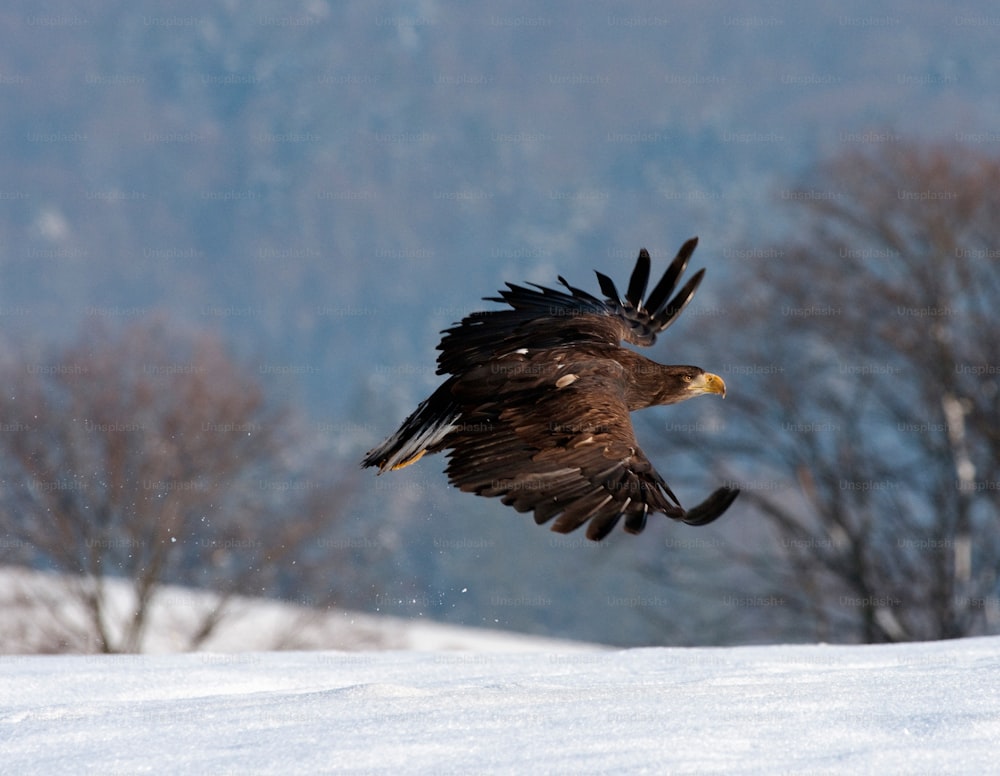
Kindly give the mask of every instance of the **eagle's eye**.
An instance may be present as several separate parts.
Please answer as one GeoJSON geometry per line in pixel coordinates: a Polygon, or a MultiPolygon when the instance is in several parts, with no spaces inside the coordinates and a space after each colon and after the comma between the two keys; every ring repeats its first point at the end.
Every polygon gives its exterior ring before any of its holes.
{"type": "Polygon", "coordinates": [[[682,376],[683,381],[685,382],[689,382],[692,380],[692,376],[690,374],[686,374],[682,376]]]}

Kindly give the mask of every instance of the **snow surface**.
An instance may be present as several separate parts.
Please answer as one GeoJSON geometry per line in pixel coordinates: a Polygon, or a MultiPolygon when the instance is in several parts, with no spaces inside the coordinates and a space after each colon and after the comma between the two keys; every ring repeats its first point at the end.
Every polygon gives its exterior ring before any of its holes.
{"type": "Polygon", "coordinates": [[[1000,637],[884,646],[774,646],[518,652],[294,652],[112,656],[0,656],[0,772],[8,774],[71,773],[480,773],[996,773],[1000,763],[1000,637]]]}

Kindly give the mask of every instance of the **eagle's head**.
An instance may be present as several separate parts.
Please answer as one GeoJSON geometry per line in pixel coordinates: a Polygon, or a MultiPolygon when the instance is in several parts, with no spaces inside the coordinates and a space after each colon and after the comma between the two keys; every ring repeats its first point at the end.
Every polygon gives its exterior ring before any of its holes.
{"type": "Polygon", "coordinates": [[[725,398],[726,392],[726,385],[724,381],[719,375],[705,371],[698,366],[664,366],[658,393],[658,404],[671,404],[705,394],[717,394],[725,398]]]}

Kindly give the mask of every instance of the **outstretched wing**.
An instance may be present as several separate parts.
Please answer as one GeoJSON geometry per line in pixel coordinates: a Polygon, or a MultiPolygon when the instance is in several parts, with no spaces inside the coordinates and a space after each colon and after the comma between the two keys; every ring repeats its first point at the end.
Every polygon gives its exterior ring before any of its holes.
{"type": "Polygon", "coordinates": [[[552,530],[567,533],[588,522],[587,538],[602,540],[624,516],[626,532],[641,533],[650,512],[661,512],[674,519],[703,525],[723,513],[736,495],[718,491],[704,504],[687,513],[638,445],[623,393],[622,366],[611,359],[570,362],[567,351],[564,358],[533,358],[518,353],[472,370],[455,383],[454,397],[469,409],[449,438],[449,480],[463,491],[499,498],[520,512],[532,512],[539,525],[554,519],[552,530]]]}
{"type": "Polygon", "coordinates": [[[686,284],[671,297],[697,245],[697,237],[684,243],[653,291],[643,300],[651,269],[650,255],[645,249],[641,250],[624,296],[620,294],[613,281],[602,273],[596,272],[604,300],[572,286],[560,275],[559,280],[566,290],[551,289],[533,284],[529,287],[509,283],[498,297],[488,297],[487,301],[506,302],[511,308],[472,314],[445,332],[439,346],[438,373],[458,375],[501,354],[524,348],[536,349],[588,343],[618,344],[622,341],[644,346],[653,344],[657,335],[673,323],[692,298],[704,274],[703,269],[694,274],[686,284]]]}

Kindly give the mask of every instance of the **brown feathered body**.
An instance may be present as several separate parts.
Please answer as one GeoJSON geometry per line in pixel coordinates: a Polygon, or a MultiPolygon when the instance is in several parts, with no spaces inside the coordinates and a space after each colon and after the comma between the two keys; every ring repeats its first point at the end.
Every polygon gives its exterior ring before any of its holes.
{"type": "Polygon", "coordinates": [[[631,411],[677,402],[705,393],[725,394],[725,385],[719,377],[694,366],[666,366],[650,360],[619,343],[647,345],[673,321],[690,300],[702,276],[702,269],[669,301],[697,241],[685,244],[645,303],[643,299],[651,260],[643,249],[623,298],[608,277],[598,273],[603,300],[561,281],[568,291],[509,285],[498,300],[511,307],[473,314],[445,332],[439,347],[438,372],[449,376],[385,443],[371,451],[362,463],[384,471],[410,465],[425,454],[448,450],[447,477],[457,488],[483,496],[497,497],[520,512],[533,512],[537,523],[552,522],[553,531],[569,532],[588,522],[587,537],[599,541],[623,518],[626,531],[641,533],[650,511],[700,526],[716,519],[734,500],[738,491],[721,487],[699,506],[686,511],[639,447],[630,419],[631,411]]]}

